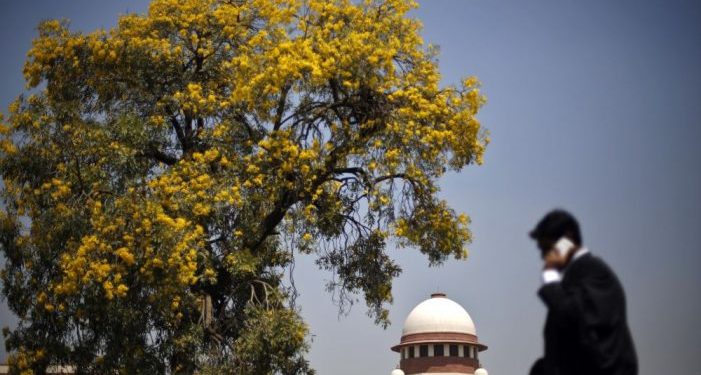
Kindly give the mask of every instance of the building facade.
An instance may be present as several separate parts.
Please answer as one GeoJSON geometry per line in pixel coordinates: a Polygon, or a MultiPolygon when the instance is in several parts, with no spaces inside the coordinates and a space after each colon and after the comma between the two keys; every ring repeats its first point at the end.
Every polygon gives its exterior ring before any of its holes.
{"type": "Polygon", "coordinates": [[[433,293],[430,298],[422,302],[411,311],[404,324],[402,335],[399,343],[390,349],[400,354],[400,360],[398,368],[393,371],[391,375],[487,375],[487,371],[480,367],[479,353],[487,349],[487,346],[479,342],[474,323],[465,309],[457,303],[451,300],[443,293],[433,293]]]}

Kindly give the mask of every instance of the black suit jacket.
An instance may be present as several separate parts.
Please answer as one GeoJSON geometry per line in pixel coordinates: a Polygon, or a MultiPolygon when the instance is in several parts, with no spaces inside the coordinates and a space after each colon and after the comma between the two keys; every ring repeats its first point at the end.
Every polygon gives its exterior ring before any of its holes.
{"type": "Polygon", "coordinates": [[[590,254],[585,254],[571,263],[565,271],[562,281],[543,285],[538,293],[548,308],[548,313],[544,332],[545,342],[545,356],[536,363],[531,371],[531,375],[637,375],[638,370],[636,353],[627,322],[625,297],[623,289],[618,279],[610,268],[600,259],[590,254]]]}

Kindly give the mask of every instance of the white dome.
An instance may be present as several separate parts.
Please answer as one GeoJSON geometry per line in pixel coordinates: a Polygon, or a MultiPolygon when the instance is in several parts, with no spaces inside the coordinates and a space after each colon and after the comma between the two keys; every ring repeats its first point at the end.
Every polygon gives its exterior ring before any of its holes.
{"type": "Polygon", "coordinates": [[[473,321],[465,309],[457,303],[449,299],[443,293],[435,293],[428,299],[422,302],[413,309],[408,316],[404,324],[403,335],[431,332],[453,332],[469,334],[476,336],[476,330],[473,321]]]}
{"type": "Polygon", "coordinates": [[[405,375],[405,373],[400,369],[396,369],[391,372],[391,375],[405,375]]]}
{"type": "Polygon", "coordinates": [[[488,371],[483,368],[480,368],[475,371],[474,375],[488,375],[488,371]]]}

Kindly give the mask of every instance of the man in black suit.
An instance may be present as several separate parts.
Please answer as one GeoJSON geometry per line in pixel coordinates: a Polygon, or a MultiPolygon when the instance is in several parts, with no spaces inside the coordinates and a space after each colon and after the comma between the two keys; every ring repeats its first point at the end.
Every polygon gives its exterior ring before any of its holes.
{"type": "Polygon", "coordinates": [[[637,375],[638,370],[636,353],[627,322],[625,296],[621,284],[611,269],[599,258],[593,255],[583,246],[579,226],[575,218],[565,210],[554,210],[546,215],[537,225],[530,235],[537,243],[544,261],[543,284],[538,293],[548,310],[544,333],[546,354],[533,365],[530,375],[637,375]]]}

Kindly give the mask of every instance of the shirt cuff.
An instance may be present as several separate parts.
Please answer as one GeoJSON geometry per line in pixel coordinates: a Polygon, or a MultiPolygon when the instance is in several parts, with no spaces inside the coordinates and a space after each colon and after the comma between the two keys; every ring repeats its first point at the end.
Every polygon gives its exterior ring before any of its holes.
{"type": "Polygon", "coordinates": [[[551,269],[545,269],[542,274],[542,278],[543,284],[547,284],[555,282],[560,282],[561,280],[561,274],[557,270],[551,269]]]}

